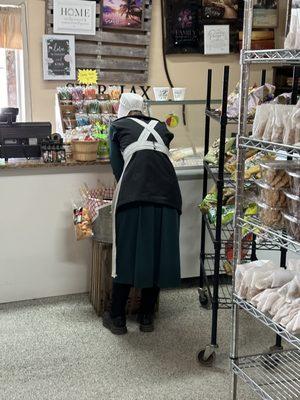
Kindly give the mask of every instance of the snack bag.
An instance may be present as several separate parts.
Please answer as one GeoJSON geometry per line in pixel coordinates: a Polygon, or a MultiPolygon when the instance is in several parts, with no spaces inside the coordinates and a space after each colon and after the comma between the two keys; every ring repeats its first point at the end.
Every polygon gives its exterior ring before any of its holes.
{"type": "Polygon", "coordinates": [[[75,228],[75,233],[77,241],[89,238],[93,236],[92,227],[91,223],[92,223],[88,208],[82,207],[77,207],[75,204],[73,207],[73,220],[75,228]]]}
{"type": "Polygon", "coordinates": [[[264,132],[263,137],[262,137],[264,141],[271,141],[272,133],[273,133],[273,129],[275,114],[275,105],[271,105],[269,114],[267,122],[265,128],[264,132]]]}
{"type": "Polygon", "coordinates": [[[263,137],[269,116],[272,109],[272,105],[270,104],[263,104],[257,107],[253,125],[252,137],[256,139],[262,139],[262,136],[263,137]]]}

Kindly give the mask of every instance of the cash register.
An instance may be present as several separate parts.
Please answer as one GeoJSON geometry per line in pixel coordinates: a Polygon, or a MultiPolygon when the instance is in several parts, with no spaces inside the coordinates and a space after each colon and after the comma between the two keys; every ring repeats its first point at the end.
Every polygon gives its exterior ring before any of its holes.
{"type": "Polygon", "coordinates": [[[41,145],[42,141],[51,135],[51,122],[16,122],[16,118],[18,114],[18,108],[5,108],[0,110],[0,158],[4,158],[6,161],[10,158],[24,158],[28,159],[39,158],[41,157],[41,145]]]}

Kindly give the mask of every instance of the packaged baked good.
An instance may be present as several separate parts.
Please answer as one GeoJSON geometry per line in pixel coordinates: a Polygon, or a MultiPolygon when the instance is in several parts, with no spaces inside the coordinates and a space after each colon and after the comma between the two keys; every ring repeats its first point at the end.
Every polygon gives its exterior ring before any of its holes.
{"type": "Polygon", "coordinates": [[[272,104],[270,106],[268,119],[266,124],[262,139],[265,141],[271,141],[272,136],[273,132],[274,121],[275,115],[275,106],[276,105],[272,104]]]}
{"type": "Polygon", "coordinates": [[[283,211],[282,214],[288,234],[294,239],[300,242],[300,218],[297,218],[293,216],[288,213],[283,211]]]}
{"type": "Polygon", "coordinates": [[[264,104],[257,106],[257,107],[253,124],[252,137],[258,139],[262,139],[264,134],[269,117],[273,107],[275,107],[271,104],[264,104]]]}
{"type": "Polygon", "coordinates": [[[289,178],[289,182],[291,190],[292,193],[298,196],[300,196],[300,165],[298,169],[297,165],[299,165],[299,163],[295,164],[294,163],[294,168],[287,169],[287,173],[289,178]]]}
{"type": "Polygon", "coordinates": [[[275,143],[281,143],[283,142],[284,130],[285,125],[284,124],[284,120],[286,120],[286,117],[290,119],[290,115],[292,108],[290,105],[286,105],[276,104],[275,106],[275,110],[273,122],[273,127],[272,132],[271,141],[275,143]]]}
{"type": "Polygon", "coordinates": [[[259,217],[262,223],[267,226],[276,229],[282,229],[284,226],[282,214],[282,208],[278,207],[271,207],[265,203],[261,201],[257,202],[259,209],[259,217]]]}
{"type": "Polygon", "coordinates": [[[286,199],[285,195],[283,191],[279,189],[276,189],[265,182],[261,180],[260,180],[255,181],[255,182],[258,188],[259,193],[258,196],[259,200],[268,205],[272,207],[285,207],[286,205],[286,199]]]}
{"type": "Polygon", "coordinates": [[[287,209],[290,215],[300,219],[300,196],[298,196],[290,192],[292,191],[288,190],[283,190],[284,194],[286,197],[287,205],[287,209]]]}
{"type": "Polygon", "coordinates": [[[272,161],[270,162],[262,163],[260,164],[261,176],[264,181],[269,185],[276,189],[285,188],[289,186],[289,179],[287,174],[285,170],[288,166],[290,162],[282,161],[272,161]]]}

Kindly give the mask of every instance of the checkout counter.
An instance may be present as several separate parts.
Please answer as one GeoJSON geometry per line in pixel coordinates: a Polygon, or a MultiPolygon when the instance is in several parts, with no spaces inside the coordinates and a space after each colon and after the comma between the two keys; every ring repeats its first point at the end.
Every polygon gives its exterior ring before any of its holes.
{"type": "MultiPolygon", "coordinates": [[[[88,292],[91,260],[91,240],[76,242],[72,221],[72,202],[79,200],[79,188],[85,183],[91,187],[99,180],[110,187],[114,181],[110,165],[98,161],[81,163],[72,161],[61,164],[46,164],[31,157],[37,155],[35,146],[49,133],[51,126],[44,124],[40,131],[23,124],[14,124],[14,131],[8,127],[0,129],[2,152],[10,161],[0,164],[1,191],[0,202],[0,214],[1,222],[0,239],[2,251],[0,253],[0,303],[52,296],[88,292]],[[15,158],[23,155],[25,146],[27,159],[15,158]]],[[[182,278],[199,276],[200,217],[197,205],[201,197],[202,183],[202,167],[189,170],[177,170],[179,182],[183,195],[183,212],[181,226],[181,242],[182,278]]]]}

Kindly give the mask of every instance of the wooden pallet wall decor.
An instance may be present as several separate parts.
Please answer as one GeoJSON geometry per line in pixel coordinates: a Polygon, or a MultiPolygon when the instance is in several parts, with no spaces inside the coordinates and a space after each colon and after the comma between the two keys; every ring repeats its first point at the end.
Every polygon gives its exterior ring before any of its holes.
{"type": "MultiPolygon", "coordinates": [[[[81,68],[96,69],[98,73],[99,83],[120,84],[146,84],[148,80],[149,58],[149,53],[151,29],[152,0],[144,0],[143,28],[139,30],[128,29],[120,30],[101,27],[101,8],[102,0],[97,0],[96,13],[96,36],[80,35],[75,35],[75,44],[76,68],[81,68]]],[[[45,0],[46,4],[46,34],[53,34],[53,0],[45,0]]]]}

